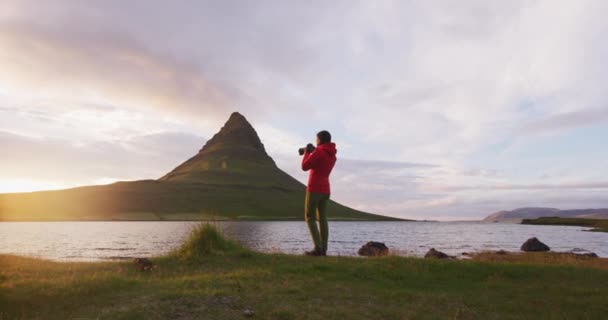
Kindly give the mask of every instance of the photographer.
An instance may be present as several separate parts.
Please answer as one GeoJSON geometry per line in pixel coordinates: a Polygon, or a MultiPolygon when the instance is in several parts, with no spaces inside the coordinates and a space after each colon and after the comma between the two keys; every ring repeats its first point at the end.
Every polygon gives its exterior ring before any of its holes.
{"type": "Polygon", "coordinates": [[[309,143],[306,148],[299,149],[300,155],[304,155],[302,162],[302,169],[305,171],[310,171],[306,192],[305,205],[305,219],[308,225],[314,244],[314,249],[310,251],[305,252],[306,255],[317,256],[325,256],[327,252],[328,238],[328,224],[326,211],[330,196],[330,189],[329,176],[336,162],[336,144],[331,142],[331,134],[326,130],[318,132],[316,140],[317,148],[309,143]],[[319,229],[317,226],[316,219],[319,223],[319,229]]]}

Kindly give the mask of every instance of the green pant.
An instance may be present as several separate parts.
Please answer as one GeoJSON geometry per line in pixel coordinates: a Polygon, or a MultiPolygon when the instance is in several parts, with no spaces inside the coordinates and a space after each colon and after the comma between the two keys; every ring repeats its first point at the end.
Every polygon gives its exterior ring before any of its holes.
{"type": "Polygon", "coordinates": [[[307,192],[305,202],[305,219],[308,225],[314,244],[316,250],[326,252],[328,244],[328,222],[326,213],[327,205],[329,201],[329,195],[310,192],[307,192]],[[319,220],[319,228],[317,228],[316,220],[319,220]]]}

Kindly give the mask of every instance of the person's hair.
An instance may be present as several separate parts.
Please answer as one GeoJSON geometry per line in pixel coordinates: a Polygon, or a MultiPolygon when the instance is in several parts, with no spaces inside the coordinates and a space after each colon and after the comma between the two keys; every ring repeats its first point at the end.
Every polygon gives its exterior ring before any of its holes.
{"type": "Polygon", "coordinates": [[[331,141],[331,135],[328,131],[324,130],[317,133],[317,136],[322,144],[325,143],[330,143],[331,141]]]}

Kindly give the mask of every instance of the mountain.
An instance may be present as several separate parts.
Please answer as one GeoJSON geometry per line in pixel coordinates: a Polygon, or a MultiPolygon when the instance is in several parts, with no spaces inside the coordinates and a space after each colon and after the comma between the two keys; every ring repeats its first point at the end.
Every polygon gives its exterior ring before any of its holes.
{"type": "Polygon", "coordinates": [[[160,181],[175,182],[190,182],[197,183],[245,186],[253,186],[257,188],[271,188],[295,191],[300,190],[302,184],[278,168],[273,160],[267,153],[255,130],[243,115],[235,112],[230,117],[222,129],[209,140],[197,154],[161,178],[160,181]]]}
{"type": "MultiPolygon", "coordinates": [[[[267,153],[254,128],[241,114],[234,112],[221,130],[210,139],[198,153],[159,179],[123,182],[99,186],[89,186],[63,190],[22,193],[0,194],[0,220],[193,220],[216,219],[243,220],[302,220],[305,186],[279,168],[267,153]]],[[[332,201],[329,205],[329,217],[335,220],[399,220],[393,218],[361,212],[332,201]]]]}
{"type": "Polygon", "coordinates": [[[543,217],[581,218],[604,219],[608,219],[608,209],[580,209],[562,210],[554,208],[531,207],[527,208],[521,208],[510,211],[500,211],[492,214],[483,219],[485,221],[518,221],[524,219],[533,219],[543,217]]]}

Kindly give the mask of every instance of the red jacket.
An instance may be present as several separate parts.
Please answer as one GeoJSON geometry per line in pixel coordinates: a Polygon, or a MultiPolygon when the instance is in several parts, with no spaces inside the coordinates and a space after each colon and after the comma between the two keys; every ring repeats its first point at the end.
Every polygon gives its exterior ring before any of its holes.
{"type": "Polygon", "coordinates": [[[337,152],[335,143],[327,143],[319,145],[312,153],[305,152],[302,162],[302,169],[306,171],[310,170],[308,182],[307,191],[322,194],[330,194],[330,189],[329,176],[336,162],[336,154],[337,152]]]}

